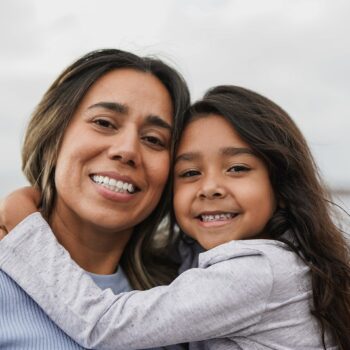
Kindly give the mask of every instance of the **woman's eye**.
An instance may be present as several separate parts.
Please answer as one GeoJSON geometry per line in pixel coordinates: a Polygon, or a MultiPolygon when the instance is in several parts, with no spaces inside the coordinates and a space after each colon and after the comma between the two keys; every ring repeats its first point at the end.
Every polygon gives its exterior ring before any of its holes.
{"type": "Polygon", "coordinates": [[[196,170],[187,170],[189,171],[182,172],[179,176],[183,178],[187,178],[196,176],[200,175],[200,172],[196,170]]]}
{"type": "Polygon", "coordinates": [[[165,143],[159,138],[154,136],[146,136],[142,138],[144,139],[143,140],[152,145],[154,145],[158,147],[164,148],[165,147],[165,143]]]}
{"type": "Polygon", "coordinates": [[[231,167],[228,170],[228,172],[234,173],[238,173],[247,172],[251,169],[244,165],[235,165],[231,167]]]}
{"type": "Polygon", "coordinates": [[[97,119],[93,121],[95,122],[94,123],[99,126],[105,128],[115,128],[115,127],[109,120],[103,119],[97,119]]]}

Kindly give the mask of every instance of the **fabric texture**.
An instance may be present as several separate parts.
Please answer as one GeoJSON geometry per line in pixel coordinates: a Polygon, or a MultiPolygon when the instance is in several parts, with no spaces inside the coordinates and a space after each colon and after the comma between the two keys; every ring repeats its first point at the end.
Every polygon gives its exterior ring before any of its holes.
{"type": "MultiPolygon", "coordinates": [[[[83,349],[60,329],[30,297],[7,274],[0,270],[0,349],[40,349],[44,350],[53,349],[83,349]]],[[[115,294],[132,290],[125,276],[124,272],[119,268],[117,273],[107,276],[93,275],[91,276],[95,283],[102,289],[111,288],[115,294]]]]}
{"type": "MultiPolygon", "coordinates": [[[[33,350],[57,350],[84,349],[58,327],[29,295],[11,278],[4,272],[0,269],[0,349],[7,350],[14,349],[18,350],[22,349],[33,350]]],[[[116,273],[109,275],[102,275],[87,273],[98,287],[102,289],[110,288],[115,294],[125,292],[133,290],[132,289],[123,270],[120,266],[116,273]]],[[[178,346],[171,346],[166,349],[172,350],[181,349],[178,346]]],[[[30,256],[31,252],[27,249],[26,256],[30,256]]],[[[44,251],[46,247],[41,247],[44,251]]]]}
{"type": "MultiPolygon", "coordinates": [[[[184,271],[171,285],[157,287],[147,291],[134,291],[116,295],[109,289],[101,290],[91,279],[70,257],[66,250],[59,245],[46,222],[38,213],[28,217],[0,242],[0,267],[26,291],[64,331],[83,346],[96,349],[137,349],[186,342],[190,342],[189,349],[213,349],[217,350],[232,349],[323,349],[318,323],[310,312],[311,300],[310,271],[300,258],[283,243],[271,240],[232,241],[200,254],[197,267],[184,271]]],[[[328,349],[338,349],[331,345],[331,340],[327,339],[328,349]]]]}

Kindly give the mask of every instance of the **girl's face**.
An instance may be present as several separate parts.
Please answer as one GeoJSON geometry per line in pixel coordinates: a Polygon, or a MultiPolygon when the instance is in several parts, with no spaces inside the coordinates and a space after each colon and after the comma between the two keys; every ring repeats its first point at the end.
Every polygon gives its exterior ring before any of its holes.
{"type": "Polygon", "coordinates": [[[55,181],[57,192],[57,198],[54,215],[64,218],[67,225],[73,225],[81,230],[92,228],[110,231],[130,231],[134,226],[142,221],[151,213],[158,203],[168,177],[169,167],[169,148],[171,140],[172,117],[173,111],[171,98],[166,88],[157,78],[150,74],[130,69],[118,69],[105,74],[90,88],[77,109],[65,133],[56,164],[55,181]]]}
{"type": "Polygon", "coordinates": [[[174,208],[177,222],[184,232],[199,242],[200,245],[206,249],[210,249],[224,243],[234,240],[254,238],[260,234],[275,210],[276,205],[274,193],[270,182],[268,170],[263,161],[254,155],[249,145],[241,139],[230,123],[218,115],[210,115],[193,120],[184,130],[175,161],[174,208]]]}

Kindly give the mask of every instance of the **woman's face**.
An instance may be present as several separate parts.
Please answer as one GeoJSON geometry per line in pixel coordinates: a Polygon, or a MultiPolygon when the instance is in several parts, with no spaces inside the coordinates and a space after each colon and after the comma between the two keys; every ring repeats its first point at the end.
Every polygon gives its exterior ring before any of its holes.
{"type": "Polygon", "coordinates": [[[94,83],[81,102],[65,132],[56,165],[55,176],[55,183],[57,191],[57,198],[54,215],[59,215],[68,224],[75,225],[81,229],[85,227],[108,231],[130,231],[134,226],[142,221],[151,213],[158,203],[168,177],[173,107],[171,98],[166,88],[156,77],[150,74],[131,69],[119,69],[107,73],[94,83]]]}
{"type": "Polygon", "coordinates": [[[209,115],[209,116],[194,120],[184,130],[176,157],[175,170],[174,205],[176,219],[182,230],[199,242],[204,249],[209,249],[232,240],[236,240],[253,238],[260,234],[271,217],[276,207],[274,192],[269,177],[268,169],[262,160],[255,155],[251,148],[238,134],[229,122],[219,115],[209,115]]]}

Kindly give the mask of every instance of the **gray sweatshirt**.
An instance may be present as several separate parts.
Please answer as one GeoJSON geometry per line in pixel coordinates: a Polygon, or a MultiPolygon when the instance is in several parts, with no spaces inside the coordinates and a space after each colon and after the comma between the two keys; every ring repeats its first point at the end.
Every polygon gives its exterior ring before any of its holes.
{"type": "MultiPolygon", "coordinates": [[[[256,240],[232,241],[200,254],[197,268],[193,268],[183,272],[170,286],[161,286],[145,291],[134,291],[116,295],[109,289],[102,291],[92,280],[70,257],[67,251],[58,243],[46,222],[36,213],[28,217],[0,242],[0,267],[24,289],[67,334],[86,348],[126,350],[160,346],[177,343],[190,342],[190,349],[280,349],[323,349],[318,323],[310,313],[311,297],[310,273],[308,267],[283,243],[272,240],[256,240]]],[[[326,337],[327,349],[338,349],[332,343],[331,337],[326,337]]]]}

